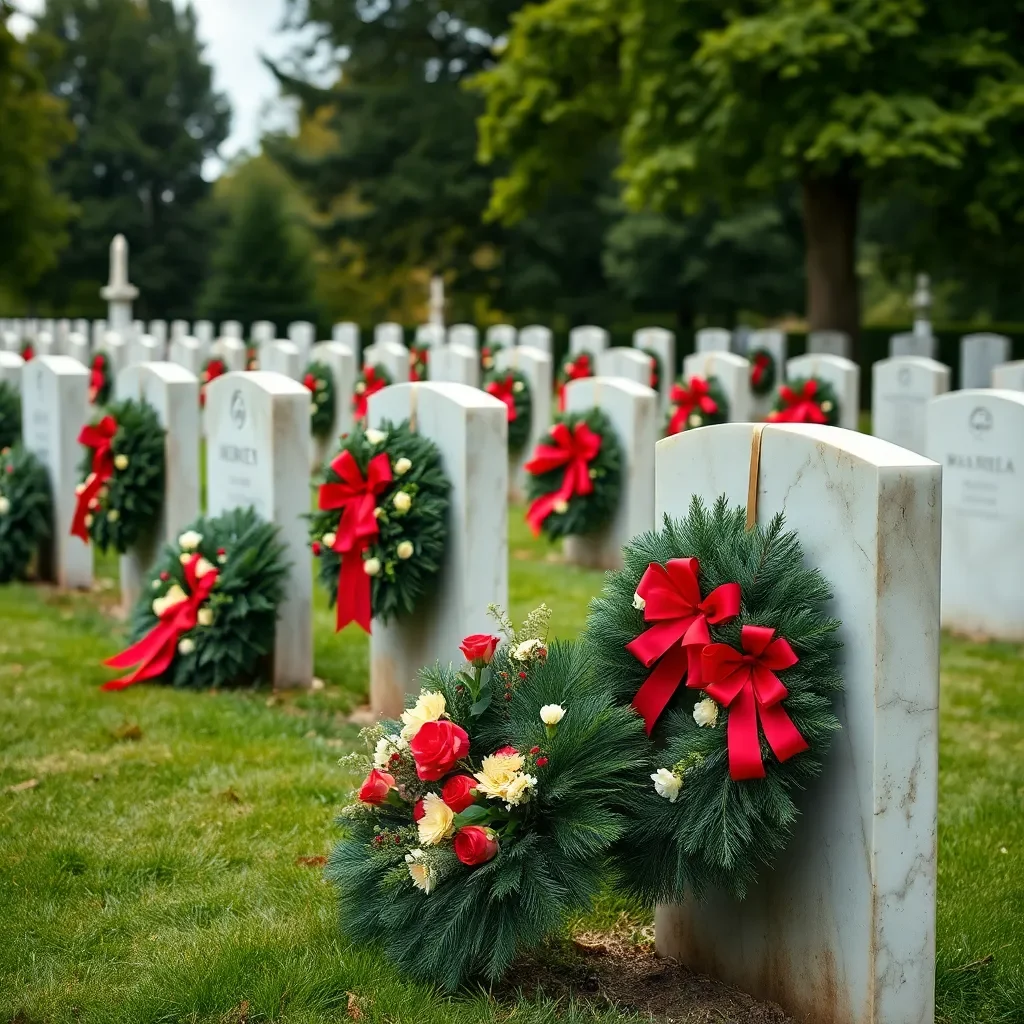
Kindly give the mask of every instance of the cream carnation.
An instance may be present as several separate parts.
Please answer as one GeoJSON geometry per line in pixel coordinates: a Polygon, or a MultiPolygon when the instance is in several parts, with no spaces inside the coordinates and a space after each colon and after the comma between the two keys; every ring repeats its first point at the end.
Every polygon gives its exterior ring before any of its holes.
{"type": "Polygon", "coordinates": [[[216,568],[206,559],[201,556],[197,563],[196,562],[195,573],[197,578],[202,578],[210,572],[216,568]]]}
{"type": "Polygon", "coordinates": [[[114,459],[115,468],[120,471],[126,470],[129,465],[129,457],[123,453],[121,454],[117,454],[114,459]]]}
{"type": "Polygon", "coordinates": [[[397,460],[394,465],[394,471],[396,475],[401,476],[406,474],[412,467],[411,461],[407,457],[402,457],[397,460]]]}
{"type": "Polygon", "coordinates": [[[535,638],[524,641],[518,645],[512,655],[515,660],[522,661],[526,661],[538,654],[544,649],[542,642],[535,638]]]}
{"type": "Polygon", "coordinates": [[[661,768],[650,776],[654,784],[655,789],[658,795],[666,799],[671,803],[675,803],[682,785],[682,780],[680,776],[667,768],[661,768]]]}
{"type": "Polygon", "coordinates": [[[168,609],[188,599],[187,596],[182,588],[176,583],[170,587],[165,595],[154,600],[152,604],[152,609],[155,615],[159,617],[168,609]]]}
{"type": "Polygon", "coordinates": [[[530,792],[537,782],[535,777],[523,773],[515,776],[505,787],[504,798],[507,804],[512,806],[524,803],[529,799],[530,792]]]}
{"type": "Polygon", "coordinates": [[[109,510],[107,514],[107,518],[109,522],[115,522],[119,520],[120,514],[118,509],[114,508],[109,510]]]}
{"type": "Polygon", "coordinates": [[[498,754],[485,757],[481,764],[481,770],[474,775],[479,783],[478,789],[484,796],[495,799],[507,800],[508,788],[518,776],[524,765],[524,758],[518,754],[498,754]]]}
{"type": "Polygon", "coordinates": [[[552,505],[553,511],[557,514],[563,514],[567,513],[569,506],[567,501],[563,499],[559,499],[552,505]]]}
{"type": "Polygon", "coordinates": [[[393,754],[398,752],[397,743],[397,737],[385,737],[380,738],[375,747],[373,759],[373,763],[376,768],[382,770],[386,769],[389,765],[393,754]]]}
{"type": "Polygon", "coordinates": [[[411,508],[412,500],[411,496],[406,491],[400,490],[393,496],[393,504],[396,510],[400,512],[406,512],[411,508]]]}
{"type": "Polygon", "coordinates": [[[414,886],[429,895],[436,881],[436,874],[432,868],[423,861],[423,850],[415,849],[404,857],[408,865],[409,873],[414,886]]]}
{"type": "Polygon", "coordinates": [[[414,555],[414,545],[412,541],[406,540],[399,543],[396,548],[397,557],[402,560],[408,560],[414,555]]]}
{"type": "Polygon", "coordinates": [[[646,602],[644,598],[640,596],[638,592],[634,594],[632,605],[633,604],[634,609],[643,611],[646,607],[646,602]]]}
{"type": "Polygon", "coordinates": [[[192,551],[196,549],[202,541],[202,535],[194,530],[189,530],[179,535],[178,540],[179,547],[184,551],[192,551]]]}
{"type": "Polygon", "coordinates": [[[332,532],[328,532],[323,535],[322,542],[323,545],[328,548],[333,548],[336,540],[336,534],[332,532]]]}
{"type": "Polygon", "coordinates": [[[454,812],[437,793],[427,793],[423,798],[423,813],[417,824],[419,839],[422,845],[427,846],[438,844],[453,832],[454,812]]]}
{"type": "Polygon", "coordinates": [[[0,496],[0,515],[5,515],[9,513],[11,506],[10,500],[5,496],[0,496]]]}
{"type": "Polygon", "coordinates": [[[443,694],[432,691],[426,691],[421,693],[415,705],[401,714],[401,719],[403,726],[401,733],[402,739],[411,740],[425,723],[439,720],[445,714],[446,704],[443,694]]]}
{"type": "Polygon", "coordinates": [[[693,711],[693,719],[700,728],[706,726],[715,727],[717,723],[719,712],[719,706],[712,698],[705,698],[696,704],[693,711]]]}
{"type": "Polygon", "coordinates": [[[365,431],[366,440],[372,445],[383,444],[387,439],[387,433],[373,428],[370,428],[365,431]]]}
{"type": "Polygon", "coordinates": [[[382,567],[380,559],[375,557],[372,557],[364,560],[363,565],[364,572],[369,576],[374,577],[379,575],[382,567]]]}
{"type": "Polygon", "coordinates": [[[561,705],[555,704],[544,705],[540,710],[540,717],[543,723],[547,726],[555,726],[564,718],[565,710],[561,705]]]}
{"type": "Polygon", "coordinates": [[[197,620],[200,625],[206,627],[211,626],[214,618],[213,611],[209,608],[201,608],[197,614],[197,620]]]}
{"type": "Polygon", "coordinates": [[[182,655],[188,655],[194,652],[195,648],[195,644],[194,640],[188,637],[185,637],[180,640],[177,646],[178,652],[182,655]]]}

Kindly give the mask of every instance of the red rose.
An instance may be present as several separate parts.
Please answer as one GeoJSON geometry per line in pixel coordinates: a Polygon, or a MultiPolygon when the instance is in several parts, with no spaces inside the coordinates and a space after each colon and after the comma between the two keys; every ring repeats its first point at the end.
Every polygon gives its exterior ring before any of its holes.
{"type": "Polygon", "coordinates": [[[453,812],[460,813],[474,803],[474,797],[471,792],[477,785],[476,780],[469,775],[458,775],[451,778],[444,784],[441,795],[443,800],[453,812]]]}
{"type": "Polygon", "coordinates": [[[459,860],[468,866],[477,866],[488,862],[498,853],[499,845],[493,830],[478,826],[465,826],[458,831],[454,839],[454,850],[459,860]]]}
{"type": "Polygon", "coordinates": [[[374,768],[370,773],[359,790],[359,800],[367,804],[378,805],[385,801],[391,788],[395,787],[395,781],[392,775],[374,768]]]}
{"type": "Polygon", "coordinates": [[[460,758],[464,757],[468,754],[470,745],[468,735],[464,729],[448,720],[441,720],[425,723],[411,740],[410,745],[419,778],[426,781],[436,781],[449,772],[460,758]]]}
{"type": "Polygon", "coordinates": [[[494,756],[514,756],[518,754],[517,749],[509,745],[507,745],[495,751],[494,756]]]}
{"type": "Polygon", "coordinates": [[[421,797],[414,805],[412,814],[413,820],[418,822],[425,814],[424,806],[424,802],[421,797]]]}
{"type": "Polygon", "coordinates": [[[460,649],[466,658],[474,667],[481,668],[489,664],[500,641],[499,637],[483,634],[475,634],[466,637],[460,645],[460,649]]]}

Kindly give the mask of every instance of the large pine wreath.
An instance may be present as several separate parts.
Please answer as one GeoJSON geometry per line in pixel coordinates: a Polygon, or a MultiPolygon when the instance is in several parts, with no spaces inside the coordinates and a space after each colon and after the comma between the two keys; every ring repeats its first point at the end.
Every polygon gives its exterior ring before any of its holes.
{"type": "Polygon", "coordinates": [[[52,523],[52,504],[50,487],[46,469],[33,454],[18,444],[13,447],[4,446],[0,452],[0,584],[23,578],[32,558],[41,543],[51,537],[52,523]]]}
{"type": "Polygon", "coordinates": [[[508,448],[511,453],[518,453],[524,448],[529,439],[532,417],[532,396],[528,377],[520,371],[513,369],[490,372],[485,379],[484,389],[505,404],[508,412],[508,448]]]}
{"type": "Polygon", "coordinates": [[[771,422],[798,423],[810,423],[837,426],[840,418],[840,405],[834,388],[829,382],[819,377],[795,379],[779,386],[773,407],[767,418],[771,422]]]}
{"type": "Polygon", "coordinates": [[[89,396],[90,403],[94,405],[103,406],[109,402],[114,382],[113,370],[108,353],[98,350],[92,357],[90,369],[89,396]]]}
{"type": "Polygon", "coordinates": [[[480,350],[480,362],[482,372],[486,375],[495,370],[496,364],[496,356],[506,347],[502,342],[490,341],[485,341],[480,350]]]}
{"type": "Polygon", "coordinates": [[[336,399],[334,377],[329,365],[319,361],[313,361],[307,367],[303,382],[305,386],[311,393],[311,417],[310,424],[312,435],[321,438],[329,436],[334,423],[336,399]]]}
{"type": "Polygon", "coordinates": [[[10,447],[20,439],[22,427],[22,413],[20,393],[14,385],[7,381],[0,380],[0,450],[10,447]]]}
{"type": "Polygon", "coordinates": [[[775,356],[767,349],[758,347],[753,349],[749,352],[751,393],[757,396],[762,396],[771,393],[775,387],[778,374],[775,356]]]}
{"type": "Polygon", "coordinates": [[[729,406],[728,398],[718,378],[713,375],[706,379],[699,376],[692,376],[688,379],[681,377],[673,386],[670,393],[670,407],[666,434],[673,435],[694,428],[728,422],[729,406]]]}
{"type": "Polygon", "coordinates": [[[276,525],[264,522],[252,509],[236,509],[217,517],[199,519],[179,536],[177,545],[166,546],[131,617],[131,647],[106,663],[113,667],[129,671],[121,679],[105,684],[104,689],[120,689],[141,681],[165,682],[182,688],[205,689],[251,684],[259,680],[273,647],[278,606],[283,598],[288,568],[276,525]]]}
{"type": "Polygon", "coordinates": [[[410,374],[410,381],[417,382],[427,381],[429,377],[429,356],[430,348],[426,345],[413,343],[410,347],[409,352],[410,374]]]}
{"type": "Polygon", "coordinates": [[[837,664],[839,622],[825,612],[832,590],[819,571],[805,566],[798,536],[784,529],[783,516],[747,531],[744,510],[730,507],[722,496],[709,511],[696,496],[685,519],[666,519],[662,530],[637,537],[624,550],[624,569],[607,575],[603,594],[592,602],[583,641],[600,677],[610,680],[621,702],[635,704],[652,727],[653,780],[636,802],[633,829],[616,853],[629,889],[655,902],[680,900],[688,889],[700,895],[714,885],[741,897],[784,847],[800,811],[794,799],[821,772],[824,756],[839,725],[831,706],[843,687],[837,664]],[[757,675],[737,690],[745,666],[757,665],[757,675]]]}
{"type": "Polygon", "coordinates": [[[434,585],[443,561],[447,541],[451,484],[444,471],[440,451],[430,439],[412,430],[407,420],[397,424],[385,422],[380,429],[355,428],[325,468],[318,494],[318,510],[311,514],[310,535],[314,554],[319,557],[319,577],[332,606],[338,605],[337,628],[355,620],[369,632],[371,617],[387,622],[398,616],[412,614],[434,585]],[[369,607],[358,592],[369,580],[369,607]],[[349,581],[339,603],[339,582],[343,576],[349,581]]]}

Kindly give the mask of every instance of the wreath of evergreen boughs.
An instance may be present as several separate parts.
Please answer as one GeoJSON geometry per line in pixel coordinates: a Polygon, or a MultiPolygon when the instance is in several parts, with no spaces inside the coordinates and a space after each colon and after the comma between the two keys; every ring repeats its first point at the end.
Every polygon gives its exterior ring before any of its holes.
{"type": "Polygon", "coordinates": [[[80,467],[79,501],[86,501],[88,512],[84,521],[90,538],[102,552],[112,548],[122,554],[155,526],[161,510],[164,494],[166,432],[152,407],[145,402],[130,399],[111,404],[107,415],[82,432],[83,455],[80,467]],[[101,437],[102,455],[84,439],[98,429],[101,437]],[[93,492],[88,486],[93,479],[99,488],[93,492]],[[116,429],[110,437],[107,423],[116,429]]]}
{"type": "Polygon", "coordinates": [[[551,539],[597,533],[614,518],[620,498],[622,453],[621,445],[606,414],[596,406],[584,412],[559,415],[550,431],[542,438],[525,468],[529,476],[527,494],[530,505],[526,517],[536,535],[542,531],[551,539]],[[590,493],[581,493],[577,481],[584,476],[589,480],[590,493]]]}
{"type": "Polygon", "coordinates": [[[659,354],[652,349],[648,348],[642,348],[638,350],[651,359],[651,374],[649,382],[650,388],[656,391],[660,391],[663,372],[662,362],[659,354]]]}
{"type": "Polygon", "coordinates": [[[408,420],[397,424],[386,421],[379,430],[357,427],[342,440],[341,446],[325,469],[319,488],[317,510],[311,514],[310,535],[313,553],[319,558],[319,579],[329,596],[330,606],[338,605],[337,629],[355,620],[369,631],[371,617],[386,623],[395,618],[413,613],[421,600],[431,592],[444,559],[449,530],[448,517],[451,485],[445,473],[439,449],[434,442],[411,429],[408,420]],[[369,607],[353,612],[353,602],[359,599],[348,588],[339,604],[339,581],[345,559],[352,561],[358,582],[370,581],[369,607]],[[364,499],[372,493],[374,504],[363,506],[364,499]]]}
{"type": "Polygon", "coordinates": [[[591,353],[584,351],[566,360],[559,372],[556,384],[556,392],[558,400],[559,412],[565,412],[565,388],[571,381],[594,376],[595,363],[591,353]]]}
{"type": "Polygon", "coordinates": [[[518,954],[532,948],[591,906],[606,880],[609,848],[633,829],[624,810],[643,782],[644,742],[640,720],[615,701],[578,644],[556,644],[549,649],[529,634],[528,625],[490,657],[498,637],[467,637],[462,650],[476,657],[467,670],[436,666],[421,673],[423,690],[398,722],[384,722],[364,732],[371,756],[353,754],[353,769],[367,775],[354,802],[337,819],[343,836],[331,854],[326,875],[338,888],[342,932],[350,941],[375,944],[406,975],[450,991],[473,979],[494,983],[506,972],[518,954]]]}
{"type": "Polygon", "coordinates": [[[497,354],[506,347],[504,344],[494,341],[487,341],[481,346],[480,354],[481,370],[486,375],[495,370],[497,354]]]}
{"type": "Polygon", "coordinates": [[[715,886],[742,898],[757,876],[785,846],[799,811],[794,799],[818,774],[838,723],[831,704],[844,687],[837,666],[839,622],[825,613],[832,589],[818,570],[805,567],[798,535],[785,531],[782,515],[748,532],[743,508],[731,508],[722,496],[710,510],[695,496],[685,520],[666,519],[661,530],[636,537],[624,550],[624,569],[607,575],[603,594],[593,601],[582,642],[595,663],[597,677],[610,680],[622,702],[635,703],[646,721],[656,723],[651,735],[654,775],[635,805],[634,829],[616,853],[627,887],[649,900],[677,902],[688,888],[698,895],[715,886]],[[722,652],[735,659],[758,650],[751,626],[773,630],[771,645],[758,657],[788,692],[768,710],[758,705],[752,733],[743,712],[732,722],[735,708],[753,700],[751,685],[728,698],[715,688],[722,682],[722,652]],[[787,716],[802,742],[784,745],[778,716],[787,716]],[[703,646],[697,617],[708,627],[711,645],[703,646]],[[780,638],[790,645],[795,664],[776,645],[780,638]],[[773,717],[771,744],[765,731],[768,713],[773,717]],[[758,752],[765,777],[755,777],[758,752]],[[701,677],[692,689],[693,665],[701,677]],[[658,629],[639,640],[657,622],[658,629]]]}
{"type": "Polygon", "coordinates": [[[30,340],[24,340],[20,347],[20,354],[25,362],[31,361],[35,356],[34,343],[30,340]]]}
{"type": "Polygon", "coordinates": [[[391,375],[383,365],[375,364],[371,366],[365,366],[354,388],[353,403],[353,413],[357,422],[364,422],[368,413],[368,400],[374,394],[393,383],[391,375]]]}
{"type": "Polygon", "coordinates": [[[255,343],[250,343],[246,348],[246,371],[255,371],[260,368],[259,351],[259,346],[255,343]]]}
{"type": "Polygon", "coordinates": [[[307,367],[303,382],[305,386],[311,393],[311,431],[314,436],[325,437],[331,432],[334,423],[336,399],[334,377],[329,365],[315,360],[307,367]]]}
{"type": "Polygon", "coordinates": [[[22,425],[21,420],[22,414],[20,393],[14,385],[7,381],[0,381],[0,450],[13,446],[20,438],[22,425]]]}
{"type": "Polygon", "coordinates": [[[749,352],[749,360],[751,365],[750,376],[750,383],[752,394],[762,396],[770,393],[774,390],[777,378],[777,367],[775,357],[769,350],[762,348],[755,348],[749,352]]]}
{"type": "Polygon", "coordinates": [[[33,454],[19,444],[12,447],[4,446],[0,452],[0,584],[24,577],[32,557],[42,542],[51,536],[52,524],[52,501],[48,477],[45,467],[33,454]]]}
{"type": "Polygon", "coordinates": [[[228,372],[228,367],[224,360],[218,357],[212,357],[207,359],[203,366],[200,379],[200,387],[199,394],[201,407],[205,407],[207,386],[214,380],[228,372]]]}
{"type": "Polygon", "coordinates": [[[93,355],[90,366],[89,398],[90,404],[102,406],[106,405],[110,398],[113,389],[114,379],[109,357],[106,352],[98,351],[93,355]]]}
{"type": "Polygon", "coordinates": [[[414,382],[420,382],[429,380],[429,346],[414,343],[409,349],[410,375],[410,380],[414,382]]]}
{"type": "Polygon", "coordinates": [[[666,434],[673,435],[694,428],[728,422],[729,413],[729,401],[717,376],[707,377],[693,376],[687,381],[681,377],[673,386],[670,393],[670,408],[666,434]]]}
{"type": "Polygon", "coordinates": [[[827,381],[817,377],[798,378],[779,386],[773,408],[767,418],[769,422],[810,423],[838,426],[840,416],[840,405],[833,386],[827,381]]]}
{"type": "Polygon", "coordinates": [[[264,522],[252,509],[236,509],[217,517],[199,519],[179,536],[177,545],[166,546],[131,617],[132,647],[106,664],[133,671],[121,679],[105,684],[104,689],[120,689],[139,681],[158,681],[182,688],[207,689],[251,684],[259,680],[273,647],[278,606],[283,599],[288,568],[276,525],[264,522]],[[145,647],[166,655],[166,666],[159,657],[138,657],[145,647]]]}
{"type": "Polygon", "coordinates": [[[532,397],[528,378],[520,371],[512,369],[501,371],[494,371],[485,378],[484,389],[506,405],[508,412],[508,449],[512,454],[523,450],[529,439],[532,419],[532,397]]]}

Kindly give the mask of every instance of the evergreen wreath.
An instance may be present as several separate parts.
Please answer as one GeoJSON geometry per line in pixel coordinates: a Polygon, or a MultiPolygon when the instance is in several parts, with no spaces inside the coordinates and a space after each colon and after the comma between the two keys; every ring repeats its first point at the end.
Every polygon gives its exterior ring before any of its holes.
{"type": "Polygon", "coordinates": [[[409,349],[410,375],[410,381],[417,382],[427,381],[429,377],[429,346],[415,343],[409,349]]]}
{"type": "Polygon", "coordinates": [[[260,366],[259,353],[259,344],[251,341],[246,348],[246,371],[253,371],[259,370],[260,366]]]}
{"type": "Polygon", "coordinates": [[[840,418],[840,406],[834,388],[829,382],[817,377],[795,379],[787,384],[780,384],[773,407],[767,418],[768,422],[799,423],[810,423],[837,426],[840,418]]]}
{"type": "Polygon", "coordinates": [[[355,384],[353,400],[353,411],[355,420],[360,423],[364,423],[368,413],[368,400],[374,394],[393,383],[391,376],[385,367],[380,364],[364,367],[359,379],[355,384]]]}
{"type": "Polygon", "coordinates": [[[673,385],[670,394],[670,408],[666,435],[672,435],[694,428],[728,422],[729,401],[717,376],[708,377],[692,376],[688,382],[682,377],[673,385]]]}
{"type": "Polygon", "coordinates": [[[775,357],[769,350],[762,348],[753,348],[748,355],[751,366],[750,375],[751,392],[757,396],[762,396],[770,393],[774,390],[777,378],[777,367],[775,357]]]}
{"type": "Polygon", "coordinates": [[[45,467],[31,452],[19,444],[12,447],[5,446],[0,452],[0,584],[24,577],[32,557],[42,542],[51,536],[52,524],[52,502],[48,476],[45,467]]]}
{"type": "Polygon", "coordinates": [[[228,368],[226,362],[219,357],[214,356],[206,360],[201,373],[199,394],[201,407],[205,408],[206,400],[206,391],[209,383],[228,372],[228,368]]]}
{"type": "Polygon", "coordinates": [[[93,355],[90,367],[89,400],[92,405],[104,406],[109,402],[114,382],[114,377],[109,357],[104,351],[98,351],[93,355]]]}
{"type": "Polygon", "coordinates": [[[311,431],[313,435],[322,438],[330,434],[334,423],[336,399],[334,377],[329,365],[318,361],[313,361],[307,367],[303,382],[305,386],[311,393],[311,431]]]}
{"type": "Polygon", "coordinates": [[[123,677],[105,684],[103,690],[119,690],[138,682],[151,680],[199,690],[255,683],[273,647],[278,606],[283,599],[288,568],[276,525],[263,521],[252,508],[236,509],[215,518],[200,518],[179,536],[177,545],[167,545],[131,617],[131,647],[104,664],[116,668],[133,670],[123,677]]]}
{"type": "Polygon", "coordinates": [[[508,415],[508,450],[512,453],[519,453],[528,442],[532,423],[532,398],[528,377],[514,368],[501,371],[492,371],[485,379],[484,390],[506,404],[508,415]]]}
{"type": "Polygon", "coordinates": [[[639,351],[651,359],[651,374],[649,382],[649,387],[659,393],[664,372],[660,355],[652,349],[648,348],[640,348],[639,351]]]}
{"type": "Polygon", "coordinates": [[[571,381],[594,376],[595,366],[593,356],[588,351],[583,351],[570,358],[563,364],[558,376],[556,386],[556,393],[558,401],[558,408],[561,413],[565,411],[565,388],[571,381]]]}
{"type": "Polygon", "coordinates": [[[496,365],[496,355],[506,347],[501,342],[491,341],[486,341],[481,348],[480,353],[481,370],[484,374],[488,374],[494,370],[496,365]]]}
{"type": "Polygon", "coordinates": [[[107,415],[82,430],[78,439],[85,449],[80,468],[81,482],[76,489],[77,499],[71,533],[88,543],[89,537],[102,552],[112,548],[122,554],[154,527],[158,519],[164,495],[166,433],[152,407],[143,401],[129,399],[111,405],[107,415]]]}
{"type": "Polygon", "coordinates": [[[35,356],[34,344],[31,339],[26,339],[21,343],[20,350],[20,354],[25,362],[31,361],[35,356]]]}
{"type": "Polygon", "coordinates": [[[530,505],[526,517],[535,537],[543,531],[551,540],[572,535],[585,535],[597,532],[611,521],[620,501],[622,455],[621,446],[609,419],[603,411],[595,407],[584,412],[560,415],[551,429],[540,442],[524,468],[529,475],[527,494],[530,505]]]}
{"type": "Polygon", "coordinates": [[[353,755],[353,768],[366,775],[355,801],[337,819],[343,835],[330,857],[326,875],[338,888],[342,932],[351,942],[376,943],[404,975],[451,990],[473,979],[497,982],[520,953],[535,946],[591,905],[607,878],[608,850],[632,828],[623,809],[641,790],[645,760],[641,723],[627,708],[618,705],[578,644],[545,645],[546,609],[541,609],[496,649],[500,636],[468,636],[461,647],[470,663],[466,671],[438,665],[421,672],[422,693],[412,699],[400,722],[383,722],[364,732],[370,755],[353,755]]]}
{"type": "Polygon", "coordinates": [[[20,394],[17,388],[9,382],[0,380],[0,450],[13,446],[20,438],[22,425],[21,420],[22,415],[20,394]]]}
{"type": "Polygon", "coordinates": [[[318,509],[311,514],[310,534],[313,553],[320,559],[319,578],[329,596],[330,605],[337,606],[336,628],[340,630],[353,620],[370,633],[372,617],[385,622],[413,612],[435,584],[447,545],[451,485],[445,473],[439,448],[429,439],[411,429],[408,420],[397,424],[386,421],[379,430],[357,427],[341,440],[341,446],[324,471],[318,491],[318,509]]]}
{"type": "Polygon", "coordinates": [[[840,727],[831,704],[844,687],[837,666],[839,622],[824,612],[832,589],[818,570],[805,567],[798,536],[785,530],[782,514],[748,532],[743,508],[730,508],[723,495],[710,510],[695,496],[685,520],[666,518],[661,530],[636,537],[624,550],[624,569],[607,575],[602,595],[592,602],[582,642],[595,663],[597,676],[611,681],[621,702],[630,702],[640,712],[651,736],[654,775],[635,806],[635,828],[616,853],[628,889],[651,901],[678,901],[688,887],[699,896],[712,886],[742,897],[758,875],[785,846],[799,811],[793,797],[819,774],[833,734],[840,727]]]}

